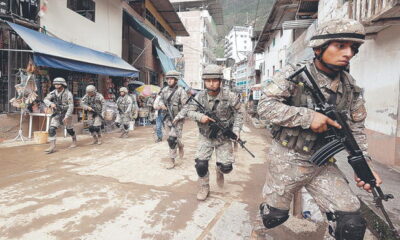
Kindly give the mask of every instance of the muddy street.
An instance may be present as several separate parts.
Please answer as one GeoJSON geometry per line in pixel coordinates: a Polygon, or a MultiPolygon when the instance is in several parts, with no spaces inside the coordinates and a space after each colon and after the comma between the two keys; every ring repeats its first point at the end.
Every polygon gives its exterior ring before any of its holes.
{"type": "Polygon", "coordinates": [[[257,129],[250,128],[242,135],[257,158],[250,158],[244,150],[239,150],[233,172],[226,176],[226,183],[223,189],[218,188],[215,181],[215,161],[210,164],[211,196],[204,202],[196,201],[197,185],[197,178],[194,167],[194,156],[198,130],[193,122],[187,122],[184,129],[185,156],[173,170],[164,169],[168,154],[167,142],[154,143],[151,127],[137,128],[128,139],[119,139],[116,133],[106,134],[103,145],[90,145],[90,139],[81,136],[77,149],[67,149],[69,139],[61,140],[56,153],[49,155],[44,154],[45,145],[30,145],[1,148],[0,193],[0,239],[238,239],[318,239],[322,231],[313,223],[305,220],[291,219],[284,225],[265,235],[252,231],[260,227],[257,208],[262,199],[261,191],[265,176],[265,165],[268,140],[266,133],[257,129]]]}

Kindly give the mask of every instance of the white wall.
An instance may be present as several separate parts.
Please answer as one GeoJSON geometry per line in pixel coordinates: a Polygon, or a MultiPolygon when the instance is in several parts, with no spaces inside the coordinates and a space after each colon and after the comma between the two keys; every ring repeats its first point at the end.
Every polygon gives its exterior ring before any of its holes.
{"type": "Polygon", "coordinates": [[[366,128],[392,136],[400,137],[400,132],[397,128],[399,101],[400,69],[400,26],[392,26],[380,32],[372,39],[367,40],[362,46],[359,53],[351,62],[351,74],[356,78],[358,85],[364,88],[368,115],[366,122],[366,128]]]}
{"type": "Polygon", "coordinates": [[[184,78],[188,85],[194,88],[202,88],[201,76],[203,68],[202,64],[203,52],[203,46],[202,39],[203,35],[201,30],[204,24],[201,20],[201,11],[189,11],[185,12],[177,12],[186,29],[190,36],[188,37],[177,37],[177,43],[183,44],[183,53],[185,61],[185,65],[184,78]]]}
{"type": "Polygon", "coordinates": [[[67,7],[67,0],[53,0],[48,2],[48,9],[45,15],[41,18],[40,23],[42,27],[46,27],[46,29],[60,39],[100,51],[112,53],[120,57],[122,53],[122,5],[120,0],[95,0],[95,22],[92,21],[80,15],[67,7]]]}
{"type": "Polygon", "coordinates": [[[270,41],[267,42],[264,47],[264,65],[265,67],[261,77],[262,82],[267,80],[271,78],[274,74],[273,70],[273,66],[275,66],[275,72],[281,70],[280,61],[282,61],[282,67],[284,67],[287,61],[286,58],[286,52],[288,47],[292,44],[293,34],[293,30],[283,30],[282,37],[280,31],[275,31],[271,37],[270,41]],[[275,44],[273,44],[273,39],[275,39],[275,44]],[[267,50],[269,46],[269,51],[267,50]]]}

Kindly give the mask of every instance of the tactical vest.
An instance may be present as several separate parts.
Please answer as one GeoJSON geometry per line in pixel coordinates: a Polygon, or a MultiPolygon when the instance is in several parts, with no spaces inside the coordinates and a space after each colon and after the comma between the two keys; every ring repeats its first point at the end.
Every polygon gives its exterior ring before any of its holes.
{"type": "Polygon", "coordinates": [[[86,102],[88,106],[89,106],[97,112],[101,112],[102,110],[102,106],[101,102],[99,98],[97,98],[98,94],[97,92],[94,96],[91,96],[87,95],[87,102],[86,102]]]}
{"type": "MultiPolygon", "coordinates": [[[[325,144],[324,134],[319,134],[314,132],[310,129],[304,129],[301,127],[297,127],[291,128],[274,125],[272,128],[272,134],[275,140],[283,146],[297,151],[303,154],[312,154],[325,144]]],[[[335,102],[336,108],[339,112],[344,112],[346,116],[349,116],[350,108],[353,99],[357,99],[361,93],[361,89],[354,84],[354,80],[349,73],[342,71],[340,76],[342,89],[342,96],[330,90],[330,95],[327,99],[329,103],[335,102]]],[[[285,104],[292,106],[309,108],[315,110],[315,103],[313,98],[311,92],[302,85],[297,84],[292,96],[285,104]]],[[[315,71],[310,71],[316,80],[317,79],[315,71]]],[[[313,70],[310,66],[309,69],[313,70]]]]}
{"type": "Polygon", "coordinates": [[[56,91],[58,90],[55,90],[52,92],[53,96],[53,100],[55,105],[59,108],[62,114],[65,114],[68,110],[69,106],[68,101],[68,93],[69,93],[68,89],[64,89],[62,93],[61,94],[57,96],[56,91]]]}
{"type": "Polygon", "coordinates": [[[120,110],[124,113],[125,113],[128,108],[130,103],[129,104],[128,98],[130,98],[130,96],[128,96],[127,94],[122,97],[120,96],[117,101],[117,105],[120,110]]]}
{"type": "MultiPolygon", "coordinates": [[[[210,106],[208,99],[208,95],[206,91],[199,92],[199,102],[209,111],[215,113],[220,120],[223,126],[232,129],[234,121],[234,109],[231,105],[229,96],[229,92],[221,91],[222,95],[218,100],[218,104],[215,100],[214,106],[210,106]]],[[[210,138],[214,129],[212,124],[205,124],[198,122],[199,132],[204,136],[210,138]]],[[[214,138],[221,137],[223,133],[219,130],[214,138]]]]}
{"type": "Polygon", "coordinates": [[[171,89],[168,87],[166,88],[162,94],[162,99],[163,101],[166,105],[170,105],[172,111],[173,117],[177,116],[177,114],[181,111],[182,107],[182,104],[180,100],[181,89],[180,88],[177,84],[173,89],[171,89]],[[176,88],[175,92],[174,89],[174,88],[176,88]],[[171,96],[171,93],[172,94],[174,95],[171,96]],[[169,99],[170,101],[167,100],[169,99]]]}

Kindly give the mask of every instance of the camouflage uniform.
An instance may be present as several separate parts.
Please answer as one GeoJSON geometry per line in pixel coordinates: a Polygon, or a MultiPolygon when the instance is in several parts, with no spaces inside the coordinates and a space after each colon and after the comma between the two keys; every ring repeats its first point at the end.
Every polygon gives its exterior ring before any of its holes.
{"type": "MultiPolygon", "coordinates": [[[[161,98],[159,104],[166,106],[171,106],[172,113],[174,118],[179,114],[188,100],[188,96],[184,89],[180,86],[176,85],[172,88],[168,87],[163,88],[161,94],[160,93],[161,98]],[[173,91],[174,93],[172,97],[169,102],[168,99],[171,95],[173,91]]],[[[175,159],[177,156],[177,148],[183,151],[184,144],[182,142],[182,133],[184,122],[184,116],[178,119],[179,121],[175,124],[174,128],[172,122],[175,119],[171,119],[166,111],[165,115],[166,115],[164,123],[166,127],[166,133],[169,139],[176,138],[177,144],[171,148],[171,144],[170,146],[169,155],[171,159],[175,159]]],[[[179,116],[185,115],[181,113],[179,116]]]]}
{"type": "Polygon", "coordinates": [[[72,115],[74,107],[73,96],[71,92],[66,88],[67,86],[65,79],[61,78],[55,78],[53,81],[53,85],[59,84],[64,86],[64,89],[60,92],[56,89],[51,92],[44,98],[44,102],[49,108],[52,103],[56,105],[58,110],[54,113],[51,119],[49,130],[49,134],[50,148],[44,150],[48,153],[51,153],[55,151],[56,133],[57,128],[61,125],[65,125],[66,129],[68,133],[71,137],[73,141],[71,147],[76,147],[76,136],[72,124],[72,115]]]}
{"type": "MultiPolygon", "coordinates": [[[[127,137],[127,135],[129,131],[129,125],[131,120],[132,112],[131,114],[133,104],[132,102],[132,98],[127,94],[127,90],[126,89],[126,93],[124,96],[120,96],[117,100],[118,112],[116,120],[117,126],[121,125],[123,133],[122,133],[121,137],[127,137]]],[[[121,89],[125,90],[126,88],[125,89],[121,88],[121,89]]]]}
{"type": "MultiPolygon", "coordinates": [[[[362,91],[356,84],[350,74],[345,71],[337,71],[336,77],[332,78],[317,70],[313,61],[307,61],[295,67],[289,65],[284,71],[276,73],[271,82],[269,82],[258,105],[258,113],[261,118],[265,118],[274,125],[273,130],[274,140],[269,153],[269,173],[263,189],[263,194],[266,201],[260,208],[264,223],[268,229],[285,222],[294,193],[305,187],[315,200],[323,212],[337,214],[341,212],[352,215],[358,214],[360,203],[358,199],[351,190],[344,176],[332,160],[319,168],[308,161],[312,154],[321,147],[321,142],[317,140],[320,135],[311,131],[310,127],[312,122],[315,106],[310,93],[302,87],[286,80],[288,76],[301,66],[306,65],[310,72],[314,77],[326,98],[334,101],[338,110],[346,113],[349,125],[360,147],[363,151],[367,150],[366,136],[363,132],[366,113],[362,91]],[[279,223],[275,224],[268,222],[272,212],[279,215],[279,223]]],[[[342,24],[335,22],[328,24],[334,28],[331,32],[325,32],[317,31],[317,35],[322,35],[342,32],[337,26],[347,26],[346,21],[350,21],[352,25],[354,20],[347,20],[342,24]]],[[[312,47],[316,48],[328,43],[319,39],[311,42],[312,47]]],[[[327,25],[322,25],[319,29],[327,29],[327,25]]],[[[347,41],[355,41],[352,39],[343,39],[347,41]]]]}
{"type": "Polygon", "coordinates": [[[81,100],[81,107],[82,107],[84,111],[85,109],[87,112],[88,120],[89,130],[94,139],[93,145],[94,144],[101,144],[101,134],[102,116],[104,116],[105,108],[104,106],[105,102],[103,95],[99,93],[95,90],[94,86],[90,85],[86,88],[92,87],[93,89],[94,94],[95,95],[91,96],[87,93],[81,100]],[[87,111],[88,110],[89,107],[93,109],[95,111],[87,111]]]}
{"type": "MultiPolygon", "coordinates": [[[[222,130],[212,134],[213,129],[209,123],[200,123],[201,119],[205,116],[200,110],[196,102],[192,101],[186,108],[186,113],[188,117],[197,122],[200,134],[199,137],[197,151],[195,156],[196,170],[199,177],[199,183],[200,187],[197,197],[198,200],[205,200],[209,192],[209,182],[208,163],[212,155],[215,149],[216,157],[216,168],[217,182],[218,186],[222,187],[224,183],[224,175],[232,171],[234,161],[232,140],[222,134],[222,130]]],[[[237,95],[225,88],[219,88],[219,93],[215,96],[210,95],[207,89],[198,93],[195,98],[199,103],[205,107],[207,111],[214,112],[221,122],[224,127],[231,128],[234,133],[239,133],[243,123],[243,115],[240,100],[237,95]]],[[[222,80],[222,68],[215,65],[207,65],[202,76],[203,80],[210,79],[218,79],[222,80]]]]}

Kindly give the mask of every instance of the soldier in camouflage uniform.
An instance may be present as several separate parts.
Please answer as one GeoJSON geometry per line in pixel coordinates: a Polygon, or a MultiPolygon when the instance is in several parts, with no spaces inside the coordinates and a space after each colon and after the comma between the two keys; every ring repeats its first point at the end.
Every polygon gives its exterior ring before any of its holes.
{"type": "MultiPolygon", "coordinates": [[[[304,186],[315,200],[322,211],[326,213],[331,225],[332,235],[337,239],[362,240],[366,229],[366,224],[360,213],[360,202],[356,196],[351,190],[346,180],[332,159],[325,165],[318,167],[308,161],[310,157],[322,144],[318,139],[322,132],[326,131],[329,125],[338,128],[342,127],[337,123],[324,115],[315,111],[315,106],[310,92],[299,85],[290,82],[285,79],[299,67],[306,65],[324,94],[331,104],[336,104],[337,109],[346,113],[348,117],[348,122],[358,143],[363,151],[367,152],[367,144],[366,137],[363,132],[366,113],[362,91],[356,84],[354,78],[346,71],[350,60],[357,52],[365,37],[364,27],[358,21],[346,19],[330,20],[319,26],[315,36],[311,37],[310,47],[314,49],[315,56],[313,60],[302,63],[297,66],[288,66],[286,70],[276,74],[266,88],[258,106],[258,114],[274,124],[273,131],[274,140],[270,152],[269,175],[264,186],[263,192],[266,202],[261,204],[260,211],[264,225],[268,229],[278,226],[288,219],[289,207],[295,193],[304,186]]],[[[370,186],[356,178],[357,186],[369,190],[370,186]]],[[[374,172],[378,185],[382,182],[379,176],[374,172]]]]}
{"type": "Polygon", "coordinates": [[[129,124],[131,120],[132,114],[132,110],[133,104],[132,99],[128,94],[128,89],[125,87],[121,87],[119,91],[120,91],[120,96],[117,100],[118,112],[117,117],[115,122],[117,127],[121,127],[122,133],[120,137],[122,138],[126,138],[128,137],[129,129],[129,124]]]}
{"type": "Polygon", "coordinates": [[[164,124],[166,127],[168,137],[167,141],[169,146],[169,156],[170,158],[167,167],[165,168],[170,169],[174,168],[175,164],[175,160],[177,156],[177,148],[179,148],[179,155],[182,160],[184,153],[184,146],[182,142],[182,133],[184,121],[184,114],[180,114],[181,117],[177,117],[182,110],[184,106],[188,100],[188,95],[182,87],[177,85],[180,73],[174,70],[166,72],[166,80],[169,87],[164,87],[161,91],[160,95],[159,108],[165,111],[165,119],[164,124]],[[170,109],[173,116],[168,115],[168,108],[170,109]],[[173,123],[174,119],[175,121],[174,125],[173,123]]]}
{"type": "Polygon", "coordinates": [[[44,151],[49,154],[55,152],[56,142],[56,130],[60,125],[64,125],[66,128],[68,133],[72,138],[72,145],[71,143],[70,148],[76,147],[76,135],[73,129],[72,124],[72,115],[74,107],[73,99],[73,95],[67,88],[67,84],[64,78],[58,77],[53,80],[53,84],[56,89],[49,93],[44,99],[44,103],[54,111],[51,118],[50,126],[48,131],[50,144],[49,148],[44,151]]]}
{"type": "Polygon", "coordinates": [[[104,115],[105,107],[104,108],[105,101],[103,95],[97,92],[95,86],[89,84],[86,88],[86,94],[81,100],[81,106],[87,113],[88,119],[89,131],[93,137],[93,141],[92,144],[102,144],[101,130],[102,120],[104,115]]]}
{"type": "MultiPolygon", "coordinates": [[[[187,107],[187,116],[193,120],[197,121],[200,133],[199,136],[197,152],[195,158],[195,166],[198,176],[199,190],[196,198],[203,201],[208,197],[210,189],[209,184],[209,180],[208,163],[214,151],[216,152],[216,179],[219,187],[223,187],[224,183],[224,174],[229,174],[232,170],[234,161],[232,141],[220,131],[215,134],[211,134],[213,127],[209,124],[215,121],[203,113],[199,111],[198,105],[192,101],[187,107]]],[[[208,65],[204,70],[202,77],[206,89],[198,93],[194,98],[209,111],[215,112],[218,117],[226,127],[230,127],[238,136],[243,123],[243,115],[240,100],[237,95],[227,89],[221,87],[222,80],[223,76],[221,67],[216,65],[208,65]]]]}

